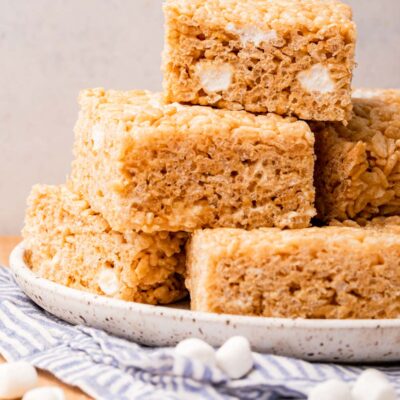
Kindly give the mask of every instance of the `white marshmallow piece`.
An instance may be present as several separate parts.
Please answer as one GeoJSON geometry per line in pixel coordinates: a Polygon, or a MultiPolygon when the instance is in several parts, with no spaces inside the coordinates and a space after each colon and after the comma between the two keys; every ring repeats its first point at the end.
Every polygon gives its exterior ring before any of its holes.
{"type": "Polygon", "coordinates": [[[232,379],[239,379],[246,375],[253,367],[254,361],[249,341],[245,337],[239,336],[234,336],[227,340],[216,353],[217,366],[227,375],[232,379]]]}
{"type": "Polygon", "coordinates": [[[269,30],[265,31],[255,26],[247,26],[243,28],[237,28],[233,23],[229,23],[226,28],[228,32],[231,32],[239,36],[241,42],[244,47],[249,43],[253,43],[257,48],[262,43],[270,42],[278,38],[276,30],[269,30]]]}
{"type": "Polygon", "coordinates": [[[370,99],[375,97],[379,94],[379,90],[367,89],[355,89],[352,94],[353,99],[354,98],[363,99],[370,99]]]}
{"type": "Polygon", "coordinates": [[[160,109],[162,106],[162,94],[160,93],[156,94],[151,96],[149,102],[148,100],[149,105],[150,105],[155,108],[160,109]]]}
{"type": "Polygon", "coordinates": [[[108,296],[112,296],[118,293],[120,285],[119,282],[118,278],[115,272],[112,268],[104,268],[99,274],[97,280],[99,286],[102,291],[108,296]]]}
{"type": "Polygon", "coordinates": [[[226,63],[219,64],[203,62],[196,65],[196,71],[203,89],[209,92],[218,92],[223,91],[228,89],[232,82],[233,71],[231,65],[226,63]]]}
{"type": "Polygon", "coordinates": [[[368,369],[363,372],[358,378],[356,382],[353,387],[352,392],[353,400],[396,400],[396,394],[394,389],[384,374],[377,370],[372,369],[368,369]]]}
{"type": "Polygon", "coordinates": [[[105,133],[103,129],[98,125],[94,125],[94,127],[92,129],[92,136],[93,146],[93,150],[96,151],[100,150],[103,146],[104,145],[105,133]]]}
{"type": "Polygon", "coordinates": [[[315,386],[310,392],[308,396],[308,400],[352,400],[351,390],[350,386],[346,383],[339,380],[332,379],[324,382],[315,386]]]}
{"type": "Polygon", "coordinates": [[[191,359],[199,361],[207,365],[212,366],[216,364],[215,356],[215,352],[214,348],[207,343],[200,339],[196,338],[190,338],[183,340],[176,346],[175,351],[178,355],[191,359]]]}
{"type": "Polygon", "coordinates": [[[40,387],[27,391],[29,392],[26,392],[22,399],[23,400],[65,400],[65,397],[64,392],[61,388],[55,387],[40,387]]]}
{"type": "Polygon", "coordinates": [[[307,70],[298,73],[297,78],[305,91],[312,92],[318,92],[324,94],[333,92],[335,89],[335,85],[330,75],[328,68],[320,64],[316,64],[307,70]]]}
{"type": "Polygon", "coordinates": [[[26,362],[19,362],[5,363],[0,365],[0,400],[9,399],[14,399],[22,397],[25,392],[35,387],[38,382],[38,377],[36,369],[33,366],[26,362]]]}

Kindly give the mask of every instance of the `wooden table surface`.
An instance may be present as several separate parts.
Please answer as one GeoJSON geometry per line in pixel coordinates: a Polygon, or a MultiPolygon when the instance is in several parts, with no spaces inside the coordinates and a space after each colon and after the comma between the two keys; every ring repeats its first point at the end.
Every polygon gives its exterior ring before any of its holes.
{"type": "MultiPolygon", "coordinates": [[[[67,386],[63,384],[50,374],[41,370],[39,373],[39,386],[59,386],[63,388],[66,396],[66,400],[86,400],[90,398],[82,393],[79,389],[67,386]]],[[[18,237],[0,236],[0,265],[8,266],[8,258],[9,254],[12,249],[21,239],[18,237]]],[[[5,361],[0,357],[0,363],[5,361]]]]}

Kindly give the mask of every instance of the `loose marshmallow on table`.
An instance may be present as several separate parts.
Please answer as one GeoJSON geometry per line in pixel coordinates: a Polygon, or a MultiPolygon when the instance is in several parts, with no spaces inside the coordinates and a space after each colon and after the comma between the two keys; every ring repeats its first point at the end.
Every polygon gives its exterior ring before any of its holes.
{"type": "Polygon", "coordinates": [[[64,392],[61,388],[55,387],[38,387],[40,388],[36,388],[29,391],[24,395],[22,400],[64,400],[65,398],[64,392]]]}
{"type": "Polygon", "coordinates": [[[349,385],[342,381],[332,379],[324,382],[315,386],[310,392],[308,396],[308,400],[352,400],[351,390],[349,385]]]}
{"type": "Polygon", "coordinates": [[[216,353],[217,366],[223,371],[232,379],[239,379],[248,373],[253,367],[254,362],[249,342],[245,337],[239,336],[234,336],[227,340],[216,353]]]}
{"type": "Polygon", "coordinates": [[[214,366],[216,362],[215,357],[215,352],[214,348],[207,343],[200,339],[194,338],[189,338],[182,341],[176,346],[175,351],[179,355],[202,362],[208,365],[214,366]]]}
{"type": "Polygon", "coordinates": [[[353,387],[352,392],[353,400],[396,400],[396,394],[394,389],[384,374],[377,370],[372,369],[368,369],[363,372],[358,378],[356,382],[353,387]]]}
{"type": "Polygon", "coordinates": [[[1,364],[0,367],[0,399],[15,399],[23,396],[25,392],[35,387],[38,381],[38,376],[36,370],[33,366],[26,362],[20,361],[22,362],[16,362],[1,364]]]}

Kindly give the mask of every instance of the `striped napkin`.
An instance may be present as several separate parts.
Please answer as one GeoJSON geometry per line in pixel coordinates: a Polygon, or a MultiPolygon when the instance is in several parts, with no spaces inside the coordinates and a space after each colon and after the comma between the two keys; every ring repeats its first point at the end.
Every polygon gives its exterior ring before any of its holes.
{"type": "MultiPolygon", "coordinates": [[[[39,368],[49,371],[62,381],[78,387],[91,396],[97,399],[144,399],[148,400],[159,399],[251,399],[264,400],[288,398],[304,399],[313,386],[328,379],[334,378],[349,382],[353,382],[365,367],[305,362],[300,360],[270,355],[254,354],[255,362],[255,369],[242,380],[229,380],[218,368],[211,368],[194,361],[175,355],[172,348],[149,348],[109,335],[102,331],[82,326],[73,326],[60,320],[38,307],[26,297],[15,282],[9,270],[0,267],[0,352],[8,361],[25,360],[39,368]]],[[[400,397],[400,365],[391,365],[377,368],[387,374],[400,397]]]]}

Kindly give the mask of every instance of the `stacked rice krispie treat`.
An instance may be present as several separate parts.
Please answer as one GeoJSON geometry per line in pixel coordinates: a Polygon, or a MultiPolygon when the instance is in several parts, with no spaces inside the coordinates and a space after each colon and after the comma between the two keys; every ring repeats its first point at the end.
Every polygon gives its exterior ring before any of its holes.
{"type": "Polygon", "coordinates": [[[106,91],[99,89],[82,91],[80,98],[81,112],[76,128],[75,156],[70,183],[74,190],[84,195],[94,210],[102,214],[113,228],[121,232],[140,230],[150,233],[162,231],[192,231],[203,228],[232,227],[249,229],[265,226],[276,226],[282,228],[301,228],[309,226],[311,217],[315,216],[313,179],[314,161],[314,137],[308,125],[304,122],[275,115],[256,115],[241,111],[219,110],[213,108],[162,103],[159,95],[141,91],[106,91]]]}
{"type": "Polygon", "coordinates": [[[332,123],[316,124],[312,126],[318,138],[316,145],[317,161],[315,179],[316,188],[318,193],[317,205],[320,218],[327,222],[334,219],[342,220],[353,219],[357,221],[368,220],[374,217],[400,215],[400,90],[379,90],[356,90],[353,95],[354,112],[352,118],[347,125],[332,123]]]}
{"type": "Polygon", "coordinates": [[[273,228],[248,231],[229,229],[204,230],[196,232],[191,242],[188,255],[188,284],[192,297],[192,307],[197,310],[210,312],[282,317],[319,318],[397,318],[400,314],[399,290],[400,286],[400,236],[397,230],[337,226],[330,227],[289,230],[280,230],[273,228]]]}
{"type": "Polygon", "coordinates": [[[237,110],[244,109],[251,112],[270,112],[293,115],[306,120],[339,121],[348,120],[351,116],[352,105],[350,92],[355,48],[356,32],[350,7],[336,0],[210,0],[167,0],[165,5],[166,23],[166,44],[164,54],[164,88],[167,101],[177,101],[237,110]]]}
{"type": "Polygon", "coordinates": [[[96,293],[119,297],[121,299],[155,304],[160,303],[165,304],[178,300],[186,295],[183,282],[185,267],[185,259],[182,249],[188,235],[181,232],[174,233],[160,232],[149,234],[134,231],[123,233],[113,230],[105,219],[91,208],[81,195],[72,192],[65,186],[47,186],[39,185],[34,187],[28,201],[28,207],[24,232],[27,247],[26,258],[33,270],[42,276],[67,286],[96,293]]]}
{"type": "Polygon", "coordinates": [[[80,92],[80,114],[75,129],[74,161],[68,182],[60,187],[35,186],[30,197],[24,232],[27,260],[37,274],[65,285],[127,300],[165,305],[184,297],[189,289],[192,310],[274,317],[331,318],[393,318],[400,315],[400,228],[396,228],[397,219],[371,218],[400,214],[400,157],[397,153],[397,138],[400,134],[400,98],[396,91],[367,91],[351,94],[356,32],[350,7],[337,0],[166,0],[164,6],[166,21],[165,48],[163,54],[164,93],[91,89],[80,92]],[[311,228],[315,216],[327,226],[311,228]]]}

